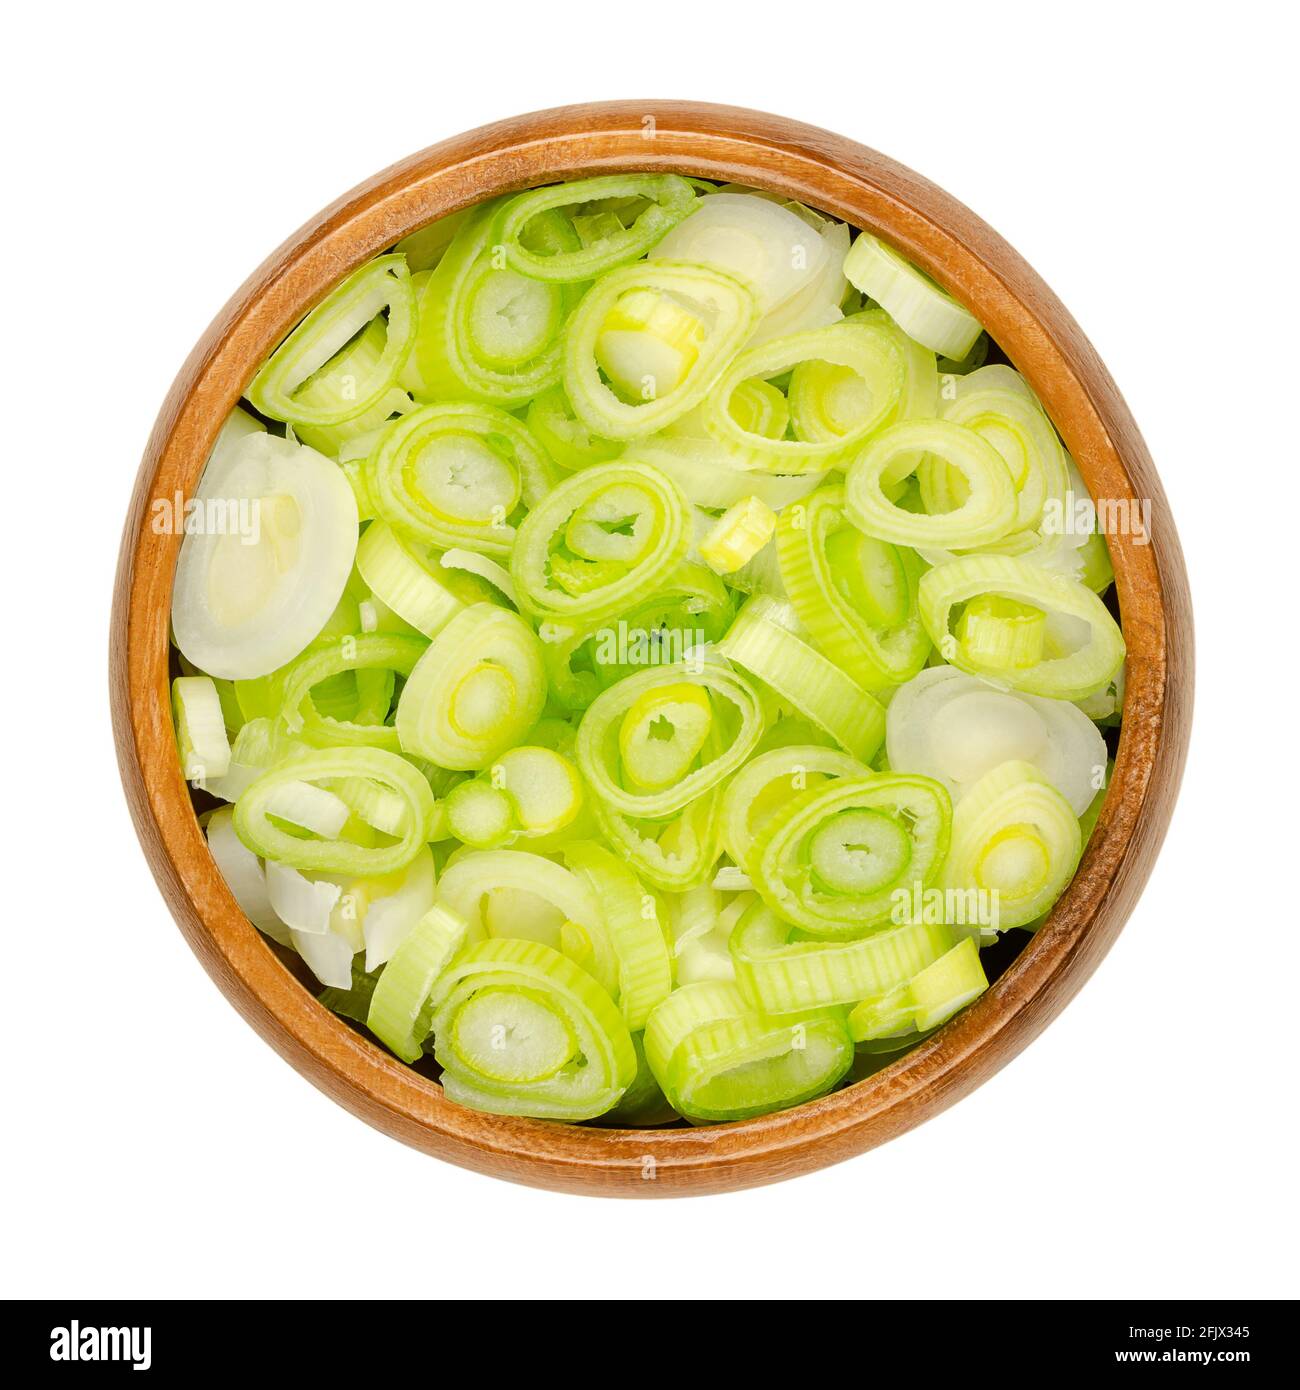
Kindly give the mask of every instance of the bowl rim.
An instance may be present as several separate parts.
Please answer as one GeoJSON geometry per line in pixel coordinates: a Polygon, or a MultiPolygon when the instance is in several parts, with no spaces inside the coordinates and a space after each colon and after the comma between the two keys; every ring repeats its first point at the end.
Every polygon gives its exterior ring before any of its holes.
{"type": "Polygon", "coordinates": [[[138,836],[166,901],[196,955],[240,1013],[301,1073],[355,1114],[414,1147],[462,1166],[539,1187],[613,1195],[668,1196],[729,1190],[781,1179],[846,1159],[913,1127],[977,1087],[1033,1040],[1085,982],[1116,938],[1148,876],[1172,814],[1190,735],[1193,669],[1190,597],[1176,529],[1148,451],[1119,392],[1076,322],[1032,269],[970,210],[916,173],[853,141],[779,116],[705,102],[633,100],[561,107],[500,121],[431,146],[369,179],[330,205],[275,250],[225,305],[182,366],[157,419],[138,472],[120,549],[110,633],[110,691],[119,766],[138,836]],[[274,344],[345,274],[420,226],[485,197],[558,179],[617,170],[671,171],[762,186],[878,233],[969,306],[1040,396],[1096,498],[1150,501],[1149,544],[1129,535],[1109,538],[1129,658],[1124,721],[1110,791],[1076,876],[1046,923],[984,996],[919,1046],[873,1076],[788,1111],[702,1129],[618,1130],[487,1115],[448,1103],[440,1087],[385,1053],[315,1001],[240,912],[209,854],[183,781],[170,721],[167,644],[171,585],[181,537],[152,527],[154,500],[190,494],[222,421],[274,344]]]}

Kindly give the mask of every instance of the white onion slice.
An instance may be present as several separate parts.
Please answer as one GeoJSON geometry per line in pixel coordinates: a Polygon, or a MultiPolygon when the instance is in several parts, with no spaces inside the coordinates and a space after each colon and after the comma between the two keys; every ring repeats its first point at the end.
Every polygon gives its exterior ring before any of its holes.
{"type": "Polygon", "coordinates": [[[316,637],[338,603],[351,570],[358,537],[358,511],[352,490],[340,468],[316,451],[257,429],[229,442],[229,421],[201,479],[177,566],[172,616],[176,644],[189,661],[210,675],[232,679],[253,678],[270,673],[297,655],[316,637]]]}
{"type": "Polygon", "coordinates": [[[1072,703],[1003,690],[947,665],[927,669],[898,689],[887,709],[887,748],[890,770],[928,775],[946,785],[956,801],[989,770],[1008,760],[1031,762],[1070,804],[1075,814],[1080,816],[1094,797],[1108,758],[1104,741],[1092,721],[1072,703]]]}

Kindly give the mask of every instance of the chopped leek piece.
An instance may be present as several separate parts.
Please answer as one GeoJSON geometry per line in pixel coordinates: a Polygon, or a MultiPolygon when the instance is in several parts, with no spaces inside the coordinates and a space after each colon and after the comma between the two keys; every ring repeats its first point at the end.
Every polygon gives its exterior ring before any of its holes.
{"type": "Polygon", "coordinates": [[[846,476],[845,508],[850,520],[866,534],[899,545],[925,545],[952,548],[974,546],[1001,539],[1015,526],[1017,502],[1013,479],[1001,454],[972,429],[946,421],[914,419],[900,422],[880,432],[854,460],[846,476]],[[930,514],[914,512],[895,503],[886,492],[886,478],[895,477],[898,458],[923,456],[941,462],[960,476],[964,485],[964,500],[950,510],[930,514]]]}
{"type": "Polygon", "coordinates": [[[669,1101],[679,1113],[697,1122],[736,1120],[791,1106],[832,1089],[853,1063],[853,1046],[841,1014],[825,1011],[775,1020],[751,1011],[734,984],[707,981],[681,987],[651,1015],[645,1034],[646,1058],[669,1101]]]}
{"type": "Polygon", "coordinates": [[[792,606],[818,649],[852,677],[864,690],[873,691],[908,681],[922,669],[932,647],[920,619],[917,594],[922,567],[913,550],[871,537],[846,523],[844,487],[819,488],[801,507],[791,507],[781,516],[776,541],[782,578],[792,606]]]}
{"type": "Polygon", "coordinates": [[[496,1114],[616,1126],[737,1121],[797,1104],[885,1068],[989,987],[978,953],[1005,929],[1046,923],[1098,822],[1110,769],[1101,730],[1122,721],[1125,641],[1101,596],[1115,579],[1104,535],[1065,521],[1096,506],[1035,393],[960,304],[873,236],[777,194],[687,176],[613,173],[504,196],[442,218],[345,277],[270,356],[224,426],[193,496],[154,502],[153,529],[183,531],[171,616],[179,670],[170,690],[180,770],[194,784],[212,857],[249,922],[315,973],[324,1005],[368,1029],[402,1061],[438,1068],[447,1100],[496,1114]]]}
{"type": "Polygon", "coordinates": [[[841,463],[897,413],[905,382],[905,363],[895,335],[875,321],[850,321],[779,338],[742,352],[719,377],[704,405],[704,423],[711,436],[740,450],[751,466],[789,474],[826,470],[841,463]],[[843,370],[868,404],[843,431],[807,426],[807,411],[803,417],[792,408],[793,439],[771,439],[747,429],[730,407],[737,389],[753,379],[769,379],[815,361],[843,370]]]}
{"type": "MultiPolygon", "coordinates": [[[[494,242],[494,219],[500,204],[489,203],[471,210],[460,223],[448,247],[421,287],[414,352],[404,380],[419,400],[472,400],[507,408],[518,407],[555,384],[561,371],[562,331],[571,300],[563,288],[526,278],[502,262],[494,242]]],[[[543,226],[544,239],[563,247],[577,246],[577,237],[561,218],[547,217],[543,226]]]]}
{"type": "MultiPolygon", "coordinates": [[[[848,1017],[849,1030],[855,1042],[872,1041],[912,1029],[924,1032],[936,1027],[985,991],[988,985],[975,941],[968,936],[915,972],[910,979],[872,993],[853,1008],[848,1017]]],[[[912,930],[905,927],[895,931],[912,930]]]]}
{"type": "Polygon", "coordinates": [[[759,833],[746,862],[756,890],[773,911],[788,922],[818,936],[843,937],[882,926],[907,915],[912,898],[939,878],[948,850],[952,815],[950,798],[944,787],[928,778],[895,772],[859,778],[841,778],[793,798],[759,833]]]}
{"type": "Polygon", "coordinates": [[[435,1058],[444,1070],[442,1082],[447,1098],[495,1113],[575,1121],[592,1118],[613,1107],[635,1078],[638,1064],[626,1024],[609,995],[589,974],[552,948],[536,941],[493,939],[467,946],[443,971],[434,985],[432,1027],[435,1038],[435,1058]]]}
{"type": "Polygon", "coordinates": [[[882,306],[909,336],[933,351],[959,360],[972,348],[982,329],[976,318],[921,271],[876,237],[864,231],[859,233],[844,262],[844,274],[854,286],[882,306]]]}
{"type": "Polygon", "coordinates": [[[173,711],[183,774],[187,780],[203,783],[210,777],[220,778],[230,771],[231,751],[217,687],[211,678],[206,676],[182,676],[175,679],[172,686],[173,711]]]}
{"type": "Polygon", "coordinates": [[[675,175],[633,175],[604,176],[533,190],[505,202],[495,214],[490,241],[499,248],[506,265],[520,275],[541,282],[588,281],[641,256],[696,207],[695,191],[685,179],[675,175]],[[577,250],[558,250],[547,254],[528,249],[524,239],[531,221],[546,211],[604,199],[630,197],[647,200],[644,208],[629,227],[618,222],[618,229],[577,250]]]}
{"type": "Polygon", "coordinates": [[[578,765],[597,798],[619,814],[636,819],[659,820],[675,814],[736,771],[756,745],[764,727],[759,695],[743,676],[713,657],[644,671],[625,678],[592,702],[579,727],[576,749],[578,765]],[[711,732],[722,736],[719,756],[708,756],[711,732]]]}
{"type": "Polygon", "coordinates": [[[892,989],[941,957],[953,945],[952,930],[940,924],[907,923],[851,941],[792,940],[793,928],[760,901],[746,912],[730,938],[730,949],[735,963],[737,984],[756,1009],[769,1014],[788,1014],[831,1005],[851,1004],[892,989]]]}
{"type": "Polygon", "coordinates": [[[521,503],[532,506],[546,494],[553,476],[548,460],[523,423],[494,406],[469,404],[426,405],[392,423],[366,465],[367,485],[379,516],[409,538],[437,547],[461,546],[497,555],[508,555],[516,537],[513,519],[521,503]]]}
{"type": "Polygon", "coordinates": [[[234,826],[242,842],[257,855],[299,869],[372,875],[384,874],[405,867],[426,843],[426,833],[434,813],[434,799],[427,780],[402,757],[379,748],[327,748],[291,757],[264,772],[235,803],[234,826]],[[375,782],[401,797],[407,814],[403,834],[391,845],[370,847],[338,838],[303,838],[277,826],[273,819],[277,795],[286,784],[358,776],[375,782]]]}
{"type": "Polygon", "coordinates": [[[1032,764],[1011,760],[994,768],[972,786],[953,814],[951,850],[943,870],[943,885],[958,890],[972,889],[995,896],[998,930],[1025,925],[1046,912],[1063,890],[1074,871],[1083,848],[1079,820],[1067,803],[1032,764]]]}
{"type": "Polygon", "coordinates": [[[746,285],[721,271],[690,263],[648,262],[609,272],[585,294],[567,326],[562,383],[576,413],[593,433],[616,441],[641,438],[669,425],[703,400],[718,374],[751,332],[758,312],[754,295],[746,285]]]}
{"type": "Polygon", "coordinates": [[[790,704],[834,737],[845,749],[863,762],[869,761],[881,743],[885,728],[884,710],[876,700],[849,677],[800,638],[780,618],[781,605],[760,595],[750,599],[720,646],[720,651],[776,690],[790,704]]]}
{"type": "Polygon", "coordinates": [[[474,604],[455,617],[432,641],[410,674],[398,703],[395,726],[403,752],[426,758],[440,766],[460,770],[480,770],[515,743],[540,717],[545,700],[545,678],[540,645],[534,633],[515,613],[486,604],[474,604]]]}
{"type": "Polygon", "coordinates": [[[411,1062],[420,1057],[431,1026],[430,998],[437,981],[466,942],[467,930],[464,920],[442,904],[433,905],[391,956],[374,989],[367,1021],[367,1027],[404,1061],[411,1062]]]}
{"type": "Polygon", "coordinates": [[[1089,717],[1070,703],[998,688],[947,665],[926,669],[896,692],[887,710],[887,744],[891,766],[918,772],[942,782],[958,803],[973,784],[999,764],[1011,760],[1031,763],[1067,801],[1076,815],[1082,815],[1095,795],[1107,761],[1106,745],[1089,717]]]}
{"type": "Polygon", "coordinates": [[[265,676],[293,658],[317,636],[335,608],[349,578],[357,546],[358,513],[352,491],[338,467],[314,450],[260,431],[247,434],[227,450],[215,453],[200,483],[196,501],[202,524],[185,536],[177,566],[171,620],[177,646],[193,665],[211,676],[237,680],[265,676]]]}
{"type": "Polygon", "coordinates": [[[355,271],[300,323],[266,363],[249,388],[248,398],[263,415],[297,424],[328,426],[342,423],[369,411],[392,387],[410,348],[415,329],[414,299],[405,258],[399,254],[379,257],[355,271]],[[385,347],[369,373],[359,381],[354,377],[313,398],[311,379],[366,326],[386,311],[385,347]]]}
{"type": "Polygon", "coordinates": [[[682,494],[664,475],[647,466],[617,462],[584,469],[563,482],[526,515],[511,560],[511,575],[524,608],[536,618],[559,622],[613,617],[637,599],[651,594],[683,558],[690,541],[689,516],[682,494]]]}
{"type": "Polygon", "coordinates": [[[929,571],[920,581],[919,600],[922,621],[941,655],[963,670],[993,678],[1029,693],[1061,700],[1082,699],[1115,676],[1124,660],[1125,646],[1120,629],[1100,598],[1084,585],[1009,556],[969,556],[929,571]],[[1044,612],[1047,623],[1042,658],[1023,666],[1003,660],[991,663],[987,650],[974,653],[950,631],[950,617],[954,608],[985,595],[996,595],[1044,612]]]}
{"type": "Polygon", "coordinates": [[[700,554],[716,572],[724,575],[733,573],[747,563],[772,537],[776,524],[776,515],[769,506],[758,497],[751,495],[733,505],[712,527],[700,546],[700,554]]]}

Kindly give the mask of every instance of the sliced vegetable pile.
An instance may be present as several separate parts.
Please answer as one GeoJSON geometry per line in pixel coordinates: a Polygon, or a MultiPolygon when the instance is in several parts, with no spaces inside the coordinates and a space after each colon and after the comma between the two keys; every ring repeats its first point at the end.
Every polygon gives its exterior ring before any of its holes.
{"type": "Polygon", "coordinates": [[[221,432],[190,512],[176,576],[174,713],[184,773],[209,795],[203,817],[213,857],[252,924],[306,961],[330,1007],[362,1024],[406,1062],[431,1053],[450,1099],[496,1113],[627,1124],[731,1121],[803,1102],[911,1046],[988,987],[979,952],[1007,929],[1037,926],[1071,878],[1100,804],[1108,751],[1099,726],[1118,722],[1125,642],[1101,595],[1112,581],[1104,539],[1051,529],[1085,488],[1034,395],[965,309],[875,237],[763,192],[666,175],[617,175],[533,190],[442,219],[350,275],[276,349],[221,432]]]}

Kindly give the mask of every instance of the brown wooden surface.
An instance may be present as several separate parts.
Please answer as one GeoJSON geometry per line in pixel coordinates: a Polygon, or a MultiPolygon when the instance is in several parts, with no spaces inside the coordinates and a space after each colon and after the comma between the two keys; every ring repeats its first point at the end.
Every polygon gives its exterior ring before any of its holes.
{"type": "Polygon", "coordinates": [[[185,362],[163,406],[139,470],[121,547],[111,628],[110,679],[115,735],[125,789],[140,840],[169,907],[205,968],[248,1021],[303,1075],[367,1122],[423,1151],[476,1170],[543,1187],[610,1195],[657,1196],[711,1193],[779,1180],[850,1157],[909,1129],[969,1093],[1024,1048],[1079,990],[1117,936],[1143,887],[1168,825],[1183,768],[1191,717],[1193,664],[1190,598],[1178,539],[1155,469],[1123,399],[1076,323],[1028,265],[973,213],[918,175],[851,141],[787,119],[735,108],[676,102],[633,101],[561,108],[504,121],[441,143],[384,172],[332,205],[278,249],[238,291],[185,362]],[[176,757],[167,699],[168,615],[179,536],[153,534],[148,525],[150,499],[192,490],[220,425],[261,361],[291,326],[347,272],[434,218],[501,191],[608,170],[670,170],[757,185],[794,197],[884,236],[969,306],[1036,389],[1097,498],[1151,499],[1153,544],[1110,538],[1129,661],[1123,727],[1111,791],[1078,874],[1045,926],[985,996],[937,1034],[881,1073],[822,1099],[757,1120],[701,1129],[618,1131],[488,1116],[449,1104],[438,1087],[386,1054],[318,1005],[244,919],[207,852],[176,757]]]}

